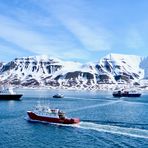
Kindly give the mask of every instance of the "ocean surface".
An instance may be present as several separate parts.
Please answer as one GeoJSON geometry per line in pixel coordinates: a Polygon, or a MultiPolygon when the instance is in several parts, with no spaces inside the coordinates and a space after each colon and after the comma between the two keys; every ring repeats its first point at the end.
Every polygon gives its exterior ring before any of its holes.
{"type": "Polygon", "coordinates": [[[100,148],[111,148],[109,147],[116,148],[148,148],[148,92],[143,92],[143,95],[139,98],[113,98],[111,92],[103,91],[85,91],[63,90],[32,89],[19,89],[16,91],[24,94],[22,100],[23,101],[0,101],[0,148],[100,148]],[[68,117],[79,117],[81,121],[79,125],[66,125],[29,122],[27,119],[27,114],[25,113],[29,110],[33,110],[37,104],[48,105],[52,108],[58,108],[64,110],[67,114],[68,117]],[[53,99],[52,97],[56,92],[64,94],[65,98],[59,99],[53,99]]]}

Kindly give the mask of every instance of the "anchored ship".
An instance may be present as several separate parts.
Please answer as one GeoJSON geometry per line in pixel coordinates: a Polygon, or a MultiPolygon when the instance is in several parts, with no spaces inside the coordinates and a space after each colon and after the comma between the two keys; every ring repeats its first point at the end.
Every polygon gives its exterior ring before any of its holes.
{"type": "Polygon", "coordinates": [[[114,91],[113,94],[114,97],[140,97],[141,95],[141,93],[134,90],[135,91],[131,90],[133,91],[129,90],[130,91],[126,90],[117,90],[119,91],[114,91]]]}
{"type": "Polygon", "coordinates": [[[7,88],[0,90],[0,100],[21,100],[22,94],[16,94],[13,90],[12,88],[7,88]]]}

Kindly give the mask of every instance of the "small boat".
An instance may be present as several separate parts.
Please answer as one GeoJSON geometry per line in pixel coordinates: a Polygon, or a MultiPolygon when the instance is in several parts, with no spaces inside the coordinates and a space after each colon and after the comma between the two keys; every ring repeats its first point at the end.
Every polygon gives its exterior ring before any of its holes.
{"type": "Polygon", "coordinates": [[[55,98],[64,98],[64,95],[60,94],[56,94],[52,97],[55,98]]]}
{"type": "Polygon", "coordinates": [[[27,111],[28,117],[29,115],[29,120],[32,121],[44,122],[51,123],[69,124],[76,124],[80,122],[79,118],[68,118],[66,117],[64,112],[63,112],[58,109],[50,109],[46,107],[42,107],[42,110],[41,108],[37,111],[27,111]]]}
{"type": "Polygon", "coordinates": [[[142,94],[138,92],[134,90],[134,91],[120,90],[116,91],[114,91],[113,94],[114,97],[140,97],[141,95],[142,94]]]}
{"type": "Polygon", "coordinates": [[[13,90],[12,88],[8,88],[0,90],[0,100],[21,100],[22,94],[16,94],[13,90]]]}

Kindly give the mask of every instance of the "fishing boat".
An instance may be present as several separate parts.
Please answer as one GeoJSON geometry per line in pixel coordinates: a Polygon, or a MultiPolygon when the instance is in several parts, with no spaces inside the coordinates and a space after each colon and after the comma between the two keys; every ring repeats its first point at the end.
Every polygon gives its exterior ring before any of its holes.
{"type": "Polygon", "coordinates": [[[56,94],[52,97],[55,98],[64,98],[64,95],[60,94],[56,94]]]}
{"type": "Polygon", "coordinates": [[[117,90],[119,91],[114,91],[113,94],[114,97],[140,97],[141,95],[141,93],[134,90],[128,90],[130,91],[124,90],[117,90]]]}
{"type": "Polygon", "coordinates": [[[47,107],[41,106],[39,107],[41,108],[39,108],[34,111],[27,111],[28,116],[30,121],[35,121],[42,122],[53,123],[68,124],[76,124],[80,122],[80,119],[78,118],[68,118],[66,117],[64,112],[59,110],[60,109],[51,109],[47,107]]]}
{"type": "Polygon", "coordinates": [[[21,100],[22,94],[16,94],[13,90],[12,88],[3,88],[5,89],[1,89],[0,92],[0,100],[21,100]]]}

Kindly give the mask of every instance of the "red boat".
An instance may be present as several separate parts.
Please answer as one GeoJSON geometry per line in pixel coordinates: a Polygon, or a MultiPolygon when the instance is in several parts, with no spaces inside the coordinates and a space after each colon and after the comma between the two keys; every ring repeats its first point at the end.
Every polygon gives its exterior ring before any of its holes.
{"type": "Polygon", "coordinates": [[[63,113],[63,112],[56,109],[54,110],[49,110],[49,108],[47,113],[47,111],[45,112],[40,113],[42,114],[30,111],[27,111],[27,113],[29,117],[32,121],[39,121],[44,122],[55,123],[70,124],[76,124],[80,122],[79,118],[69,118],[65,117],[65,113],[63,113]]]}

